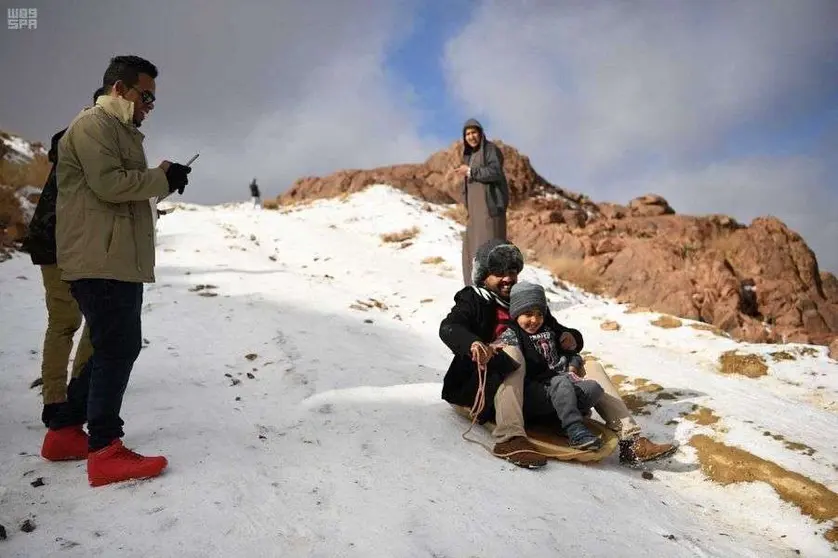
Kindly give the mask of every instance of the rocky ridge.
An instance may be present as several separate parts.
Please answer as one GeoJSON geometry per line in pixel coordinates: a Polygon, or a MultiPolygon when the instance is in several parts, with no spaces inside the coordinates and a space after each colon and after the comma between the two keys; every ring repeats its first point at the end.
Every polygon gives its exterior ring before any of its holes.
{"type": "Polygon", "coordinates": [[[16,247],[25,234],[28,221],[27,209],[33,204],[37,203],[38,193],[49,173],[50,165],[47,159],[47,153],[44,144],[29,142],[19,136],[0,130],[0,261],[4,260],[12,249],[16,247]]]}
{"type": "MultiPolygon", "coordinates": [[[[774,217],[759,217],[747,226],[726,215],[693,216],[678,214],[663,197],[651,193],[634,199],[625,205],[605,202],[595,203],[589,197],[550,184],[534,170],[528,158],[509,145],[496,141],[505,156],[504,167],[510,187],[511,205],[508,217],[509,238],[528,252],[528,257],[551,269],[558,278],[639,307],[708,323],[738,339],[754,342],[800,342],[830,346],[832,358],[838,358],[838,280],[832,273],[820,272],[815,255],[801,236],[774,217]]],[[[458,165],[462,142],[456,142],[420,164],[405,164],[366,170],[342,170],[325,177],[301,177],[276,202],[283,205],[349,194],[378,183],[389,184],[430,203],[461,204],[460,181],[449,171],[458,165]]],[[[462,221],[463,211],[453,213],[462,221]]]]}

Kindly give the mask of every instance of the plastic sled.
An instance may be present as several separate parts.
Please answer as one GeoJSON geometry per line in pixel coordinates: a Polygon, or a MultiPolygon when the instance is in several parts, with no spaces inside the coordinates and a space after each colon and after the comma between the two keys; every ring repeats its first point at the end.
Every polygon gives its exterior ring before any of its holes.
{"type": "MultiPolygon", "coordinates": [[[[583,421],[593,433],[600,436],[603,443],[601,449],[595,450],[570,448],[567,437],[562,434],[558,419],[553,422],[546,421],[532,424],[527,426],[527,435],[530,441],[545,457],[561,461],[598,462],[611,455],[618,446],[618,438],[616,434],[600,422],[587,418],[583,421]]],[[[456,413],[470,421],[469,413],[470,409],[464,406],[452,405],[456,413]]],[[[488,421],[480,425],[490,431],[495,427],[494,421],[488,421]]]]}

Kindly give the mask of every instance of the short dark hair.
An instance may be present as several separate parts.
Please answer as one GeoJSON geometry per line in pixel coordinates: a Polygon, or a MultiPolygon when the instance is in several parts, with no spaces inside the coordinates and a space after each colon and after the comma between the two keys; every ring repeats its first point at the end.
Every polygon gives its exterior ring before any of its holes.
{"type": "Polygon", "coordinates": [[[118,81],[123,81],[127,87],[131,87],[137,84],[139,80],[139,74],[146,74],[155,80],[158,74],[158,71],[154,64],[138,56],[132,55],[125,55],[111,58],[110,63],[103,76],[103,87],[105,91],[110,91],[114,84],[118,81]]]}
{"type": "Polygon", "coordinates": [[[104,94],[105,94],[105,89],[104,87],[100,87],[94,92],[93,97],[93,102],[95,103],[98,97],[104,94]]]}

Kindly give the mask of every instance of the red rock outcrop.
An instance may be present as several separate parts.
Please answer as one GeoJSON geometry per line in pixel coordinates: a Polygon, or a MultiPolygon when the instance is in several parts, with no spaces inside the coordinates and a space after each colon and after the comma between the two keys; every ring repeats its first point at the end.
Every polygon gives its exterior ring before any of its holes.
{"type": "MultiPolygon", "coordinates": [[[[805,342],[830,346],[834,358],[838,358],[838,280],[833,274],[820,272],[815,255],[799,235],[775,217],[761,217],[746,226],[725,215],[694,216],[678,215],[663,197],[650,193],[629,201],[627,205],[592,202],[588,197],[551,185],[532,168],[528,158],[501,142],[496,142],[503,150],[512,203],[508,217],[509,238],[561,278],[620,300],[666,313],[712,324],[740,339],[756,342],[805,342]]],[[[460,141],[450,147],[433,155],[423,163],[364,170],[343,170],[329,176],[302,178],[277,200],[279,205],[357,192],[374,183],[388,184],[433,203],[461,203],[460,181],[450,173],[459,163],[460,141]]]]}
{"type": "MultiPolygon", "coordinates": [[[[433,203],[461,203],[461,183],[451,172],[460,162],[461,142],[455,142],[451,147],[434,154],[421,164],[403,164],[367,170],[352,169],[339,171],[326,177],[305,177],[297,180],[287,192],[277,198],[280,205],[299,201],[334,197],[360,191],[372,184],[389,184],[409,194],[433,203]]],[[[596,208],[585,196],[554,187],[534,171],[528,159],[513,148],[497,141],[505,157],[504,166],[510,188],[510,195],[513,206],[537,196],[543,196],[547,191],[573,202],[584,203],[596,208]]]]}
{"type": "MultiPolygon", "coordinates": [[[[0,130],[0,261],[6,259],[10,251],[18,246],[25,235],[28,224],[25,219],[18,196],[26,186],[43,184],[49,174],[51,167],[43,144],[36,142],[27,142],[18,136],[0,130]]],[[[34,192],[26,196],[31,203],[37,203],[38,197],[34,192]]]]}
{"type": "Polygon", "coordinates": [[[19,201],[11,188],[0,186],[0,262],[4,261],[8,256],[10,250],[16,246],[16,243],[22,239],[26,231],[26,225],[23,220],[24,216],[21,209],[19,201]]]}

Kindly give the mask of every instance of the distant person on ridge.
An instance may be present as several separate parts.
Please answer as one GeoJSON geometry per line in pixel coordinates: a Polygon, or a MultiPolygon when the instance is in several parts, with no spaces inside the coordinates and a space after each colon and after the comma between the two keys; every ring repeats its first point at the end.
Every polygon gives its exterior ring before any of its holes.
{"type": "Polygon", "coordinates": [[[155,104],[157,69],[151,62],[136,56],[113,57],[103,76],[104,94],[97,99],[94,107],[83,110],[73,120],[58,145],[57,180],[58,187],[56,240],[58,265],[89,326],[94,353],[75,384],[68,388],[68,402],[51,422],[40,455],[51,461],[87,459],[88,482],[93,486],[159,475],[168,464],[165,456],[144,457],[126,448],[120,440],[124,435],[120,413],[129,378],[142,346],[141,318],[144,283],[154,282],[155,251],[152,214],[149,200],[185,189],[191,168],[164,160],[157,168],[148,168],[140,126],[155,104]],[[89,436],[81,429],[86,418],[89,436]]]}
{"type": "Polygon", "coordinates": [[[472,285],[472,265],[477,249],[487,241],[493,239],[506,240],[506,213],[509,202],[509,192],[503,166],[504,161],[502,152],[494,143],[486,139],[481,125],[476,119],[468,119],[463,128],[463,149],[462,164],[454,172],[463,178],[463,199],[468,215],[465,235],[462,247],[462,264],[464,286],[472,285]]]}
{"type": "MultiPolygon", "coordinates": [[[[28,252],[33,264],[41,267],[47,313],[47,326],[43,343],[41,371],[43,408],[42,421],[46,427],[67,399],[67,369],[75,335],[82,323],[83,316],[66,282],[61,281],[60,270],[57,266],[55,229],[56,225],[56,204],[57,196],[56,167],[58,143],[66,131],[66,127],[52,137],[47,159],[53,164],[28,227],[28,233],[22,247],[23,251],[28,252]]],[[[92,353],[88,325],[84,325],[74,359],[70,383],[79,376],[92,353]]],[[[93,95],[93,104],[105,90],[100,87],[93,95]]]]}
{"type": "Polygon", "coordinates": [[[250,184],[250,189],[253,206],[254,208],[261,207],[261,197],[259,188],[256,181],[255,176],[250,184]]]}

